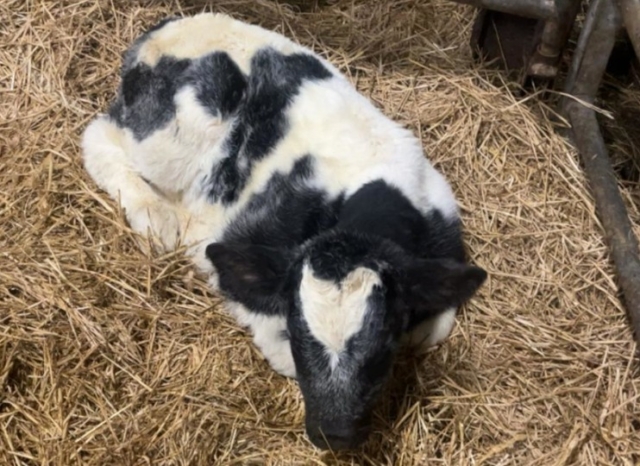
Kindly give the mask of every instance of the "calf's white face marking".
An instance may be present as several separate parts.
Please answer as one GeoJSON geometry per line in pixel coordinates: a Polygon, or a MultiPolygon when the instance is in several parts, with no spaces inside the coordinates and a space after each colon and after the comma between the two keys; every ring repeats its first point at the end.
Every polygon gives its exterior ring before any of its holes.
{"type": "Polygon", "coordinates": [[[375,286],[381,286],[381,280],[377,273],[370,269],[364,267],[360,267],[354,270],[345,277],[339,285],[332,281],[317,278],[309,265],[305,264],[303,268],[299,294],[302,308],[302,314],[313,337],[325,346],[333,368],[338,364],[340,352],[344,349],[346,342],[361,329],[368,309],[368,298],[375,286]]]}

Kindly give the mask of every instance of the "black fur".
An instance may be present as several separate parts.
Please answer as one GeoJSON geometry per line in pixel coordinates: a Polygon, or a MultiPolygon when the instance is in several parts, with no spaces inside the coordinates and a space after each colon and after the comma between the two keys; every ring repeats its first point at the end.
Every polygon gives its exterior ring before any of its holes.
{"type": "Polygon", "coordinates": [[[318,80],[327,79],[332,76],[329,70],[315,57],[305,54],[284,55],[270,48],[265,48],[256,52],[251,62],[251,73],[248,78],[245,96],[237,113],[237,119],[226,143],[227,155],[224,160],[214,167],[209,183],[209,197],[213,202],[220,201],[227,205],[236,201],[250,175],[253,164],[267,155],[285,135],[288,129],[285,113],[287,108],[297,94],[302,83],[308,80],[318,80]]]}
{"type": "Polygon", "coordinates": [[[274,174],[262,192],[254,194],[242,212],[230,225],[225,232],[223,241],[238,242],[276,247],[290,247],[301,244],[336,224],[338,212],[342,203],[341,197],[331,201],[323,191],[309,187],[310,180],[313,175],[313,160],[311,156],[305,156],[297,161],[289,174],[274,174]]]}
{"type": "Polygon", "coordinates": [[[220,116],[224,119],[230,118],[236,110],[241,100],[246,87],[246,80],[236,63],[224,52],[215,52],[194,60],[178,59],[163,56],[155,66],[151,67],[143,63],[137,63],[123,73],[119,96],[110,110],[110,116],[121,126],[131,130],[138,141],[169,124],[176,115],[175,95],[183,86],[190,85],[194,87],[197,97],[212,116],[220,116]]]}
{"type": "Polygon", "coordinates": [[[195,60],[185,82],[194,86],[198,100],[209,112],[213,116],[220,116],[225,120],[231,117],[236,112],[246,90],[247,84],[246,78],[235,62],[224,52],[216,52],[195,60]]]}
{"type": "Polygon", "coordinates": [[[459,219],[447,219],[437,210],[432,210],[425,216],[396,188],[381,180],[376,180],[361,187],[345,204],[341,212],[338,227],[350,231],[371,232],[402,246],[406,251],[417,257],[449,257],[463,261],[465,256],[459,219]]]}
{"type": "Polygon", "coordinates": [[[224,244],[234,244],[237,248],[216,248],[214,244],[207,249],[207,255],[215,263],[225,263],[229,266],[220,268],[220,288],[232,299],[257,312],[271,315],[284,314],[286,306],[277,292],[296,247],[335,225],[342,197],[330,201],[324,193],[308,186],[313,175],[312,156],[306,156],[299,159],[288,174],[277,173],[273,175],[262,192],[253,195],[243,210],[227,228],[223,238],[224,244]],[[270,277],[260,276],[260,286],[270,288],[263,293],[251,292],[257,284],[252,283],[247,274],[243,274],[239,268],[246,266],[249,261],[251,269],[270,271],[270,277]],[[252,258],[246,257],[252,253],[252,258]]]}
{"type": "Polygon", "coordinates": [[[174,118],[176,110],[174,100],[175,91],[184,83],[184,73],[190,64],[190,60],[178,60],[167,57],[162,57],[154,68],[140,62],[123,75],[120,92],[114,104],[110,109],[109,113],[119,126],[126,127],[132,131],[136,139],[141,140],[165,126],[174,118]]]}
{"type": "Polygon", "coordinates": [[[206,253],[220,274],[221,291],[254,312],[286,316],[289,339],[296,367],[298,381],[305,400],[307,433],[315,445],[325,447],[325,437],[332,448],[352,448],[366,438],[370,427],[372,409],[388,374],[402,334],[421,322],[469,299],[486,277],[484,270],[463,264],[464,254],[458,221],[446,220],[437,210],[423,216],[398,190],[380,179],[367,184],[347,199],[330,200],[322,192],[305,187],[312,177],[311,158],[301,158],[289,175],[275,174],[262,193],[255,195],[238,220],[231,225],[223,241],[209,246],[206,253]],[[303,304],[298,293],[304,263],[309,264],[317,277],[340,284],[346,275],[358,267],[366,267],[378,273],[382,284],[375,287],[368,299],[368,308],[362,328],[347,341],[337,368],[332,368],[326,349],[310,332],[302,312],[303,304]],[[336,370],[344,375],[338,377],[333,375],[336,370]]]}
{"type": "Polygon", "coordinates": [[[399,311],[396,306],[398,287],[392,268],[393,262],[405,260],[403,251],[390,242],[373,235],[338,230],[334,230],[317,238],[304,248],[301,261],[308,261],[317,277],[339,282],[345,275],[357,267],[366,267],[378,272],[382,279],[382,286],[375,286],[368,298],[368,310],[361,330],[349,339],[341,355],[338,367],[333,369],[325,348],[311,334],[301,311],[303,305],[297,292],[300,280],[299,269],[295,269],[296,278],[290,282],[286,291],[293,295],[293,304],[289,308],[288,325],[292,351],[296,363],[298,381],[305,400],[306,412],[306,430],[313,443],[321,447],[326,446],[325,439],[333,449],[353,448],[366,438],[370,429],[372,410],[388,374],[402,333],[406,326],[407,314],[399,311]],[[335,371],[342,373],[341,377],[334,376],[335,371]]]}
{"type": "Polygon", "coordinates": [[[220,116],[225,120],[233,118],[233,126],[224,143],[226,156],[213,167],[210,175],[202,184],[211,202],[221,202],[228,205],[236,201],[247,182],[254,163],[269,153],[286,134],[288,130],[285,112],[305,81],[329,79],[333,74],[315,56],[303,53],[285,55],[269,47],[258,50],[251,60],[250,75],[246,77],[227,53],[219,51],[191,60],[163,56],[154,67],[138,62],[137,57],[140,48],[156,30],[177,18],[168,18],[139,37],[125,54],[121,74],[122,80],[118,97],[109,110],[110,115],[119,125],[130,129],[137,140],[142,140],[171,122],[176,112],[174,96],[185,84],[195,87],[197,98],[213,117],[220,116]]]}

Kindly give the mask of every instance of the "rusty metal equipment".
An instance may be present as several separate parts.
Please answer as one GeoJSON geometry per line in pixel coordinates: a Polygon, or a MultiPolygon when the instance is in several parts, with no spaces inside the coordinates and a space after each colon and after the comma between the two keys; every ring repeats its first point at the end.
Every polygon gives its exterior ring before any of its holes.
{"type": "MultiPolygon", "coordinates": [[[[580,154],[602,224],[636,341],[640,348],[640,263],[638,242],[617,184],[616,176],[613,170],[593,105],[612,53],[618,32],[624,27],[636,53],[640,58],[640,0],[590,0],[586,15],[564,84],[565,97],[561,104],[561,111],[570,123],[572,138],[580,154]]],[[[520,70],[524,77],[551,80],[557,76],[561,59],[582,2],[577,0],[453,0],[462,3],[469,3],[481,8],[472,35],[472,42],[481,56],[498,60],[503,68],[520,70]]]]}
{"type": "Polygon", "coordinates": [[[476,54],[509,70],[517,70],[523,72],[520,78],[539,78],[547,80],[556,77],[561,56],[568,40],[581,4],[581,0],[504,0],[454,0],[461,3],[471,3],[481,8],[474,24],[471,41],[476,54]]]}

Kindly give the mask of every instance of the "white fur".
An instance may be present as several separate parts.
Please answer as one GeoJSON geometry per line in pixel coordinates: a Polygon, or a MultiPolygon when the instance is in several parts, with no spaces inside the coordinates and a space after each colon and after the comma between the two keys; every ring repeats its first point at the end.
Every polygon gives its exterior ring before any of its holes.
{"type": "MultiPolygon", "coordinates": [[[[141,204],[144,210],[162,201],[140,177],[148,179],[167,200],[177,200],[179,223],[190,218],[189,232],[182,236],[187,244],[218,240],[226,225],[244,206],[252,194],[261,191],[274,173],[288,171],[302,154],[313,153],[316,172],[315,184],[334,196],[343,191],[350,195],[368,181],[380,178],[397,187],[424,213],[436,207],[447,217],[457,215],[457,204],[449,185],[424,156],[418,140],[407,130],[385,116],[339,74],[332,79],[305,83],[287,114],[290,130],[274,150],[254,166],[251,178],[237,203],[226,209],[205,202],[199,184],[210,172],[212,165],[223,156],[221,143],[232,125],[209,115],[197,102],[192,88],[186,86],[174,97],[178,116],[167,126],[138,143],[129,131],[103,120],[105,127],[90,126],[86,131],[83,152],[87,169],[96,182],[115,198],[120,190],[122,204],[141,204]],[[119,156],[104,156],[116,152],[119,156]],[[99,170],[90,168],[100,164],[99,170]]],[[[139,49],[140,60],[154,63],[161,52],[178,57],[196,57],[214,50],[230,51],[234,60],[249,59],[258,47],[269,45],[286,52],[310,51],[273,32],[240,22],[220,14],[202,14],[166,25],[152,34],[152,38],[139,49]],[[194,39],[199,28],[209,31],[204,41],[194,39]]]]}
{"type": "MultiPolygon", "coordinates": [[[[238,324],[249,329],[253,337],[253,341],[275,371],[286,377],[296,378],[296,370],[289,342],[282,337],[287,328],[286,318],[278,316],[267,316],[248,311],[241,303],[227,301],[226,306],[228,312],[235,317],[238,324]]],[[[219,277],[213,267],[209,266],[211,269],[208,282],[211,289],[219,289],[219,277]]]]}
{"type": "Polygon", "coordinates": [[[112,122],[101,116],[94,120],[85,131],[81,142],[86,169],[95,182],[114,199],[119,199],[132,229],[140,234],[149,234],[158,240],[161,248],[171,250],[179,244],[180,237],[189,221],[189,215],[186,209],[160,194],[140,176],[139,172],[134,167],[134,160],[125,149],[125,134],[112,122]]]}
{"type": "Polygon", "coordinates": [[[267,45],[285,54],[289,54],[307,50],[281,35],[263,28],[238,21],[224,14],[208,14],[204,13],[169,23],[151,34],[151,38],[142,45],[138,52],[138,58],[143,62],[153,67],[164,54],[180,59],[186,59],[197,58],[215,51],[226,51],[238,65],[243,72],[248,74],[250,70],[250,61],[257,50],[267,45]]]}
{"type": "Polygon", "coordinates": [[[249,328],[252,333],[254,343],[266,358],[272,368],[281,375],[292,378],[296,378],[296,370],[289,341],[282,336],[286,330],[287,326],[285,317],[277,316],[267,316],[248,311],[245,307],[238,303],[230,303],[227,304],[228,310],[236,319],[241,326],[249,328]]]}
{"type": "MultiPolygon", "coordinates": [[[[119,128],[106,117],[100,116],[87,127],[83,136],[82,149],[85,167],[95,182],[113,198],[120,200],[132,229],[141,234],[151,233],[165,249],[171,249],[181,242],[190,246],[188,252],[201,272],[209,274],[214,272],[204,253],[206,245],[220,239],[226,227],[247,203],[251,195],[261,191],[274,173],[289,171],[297,159],[306,153],[314,156],[315,184],[334,196],[343,191],[350,195],[368,181],[379,178],[400,189],[414,205],[424,212],[437,208],[447,217],[457,216],[457,205],[450,187],[425,157],[418,139],[409,131],[388,118],[354,88],[329,62],[314,54],[335,75],[331,79],[304,83],[287,111],[289,130],[273,151],[253,166],[251,177],[237,202],[232,207],[209,203],[201,187],[216,161],[224,156],[221,144],[233,124],[210,115],[197,103],[193,88],[185,87],[175,95],[176,118],[165,127],[140,142],[135,139],[129,130],[119,128]]],[[[163,55],[185,58],[195,58],[217,50],[226,51],[245,73],[250,73],[250,59],[259,48],[269,46],[283,53],[312,52],[280,35],[220,14],[201,14],[190,18],[168,23],[151,34],[151,38],[140,46],[136,60],[152,65],[163,55]]],[[[363,295],[375,282],[375,277],[360,269],[350,280],[360,286],[352,297],[327,287],[332,298],[307,309],[310,325],[331,351],[339,352],[346,338],[360,327],[365,310],[363,295]],[[340,305],[323,318],[318,309],[336,304],[340,305]],[[335,309],[350,310],[338,314],[335,309]]],[[[277,371],[286,375],[295,373],[288,343],[276,335],[284,326],[282,319],[259,316],[244,310],[234,312],[240,322],[252,329],[254,340],[277,371]]],[[[319,284],[309,277],[305,290],[312,295],[319,284]]],[[[444,324],[435,323],[434,335],[444,334],[444,324]]]]}
{"type": "Polygon", "coordinates": [[[455,320],[457,308],[451,308],[431,319],[426,320],[417,326],[410,334],[406,335],[405,342],[412,346],[418,347],[424,349],[437,345],[446,339],[450,334],[455,324],[455,320]]]}
{"type": "Polygon", "coordinates": [[[176,106],[176,117],[164,128],[155,132],[140,142],[136,142],[131,134],[127,131],[127,141],[131,151],[135,151],[134,165],[137,170],[145,179],[153,180],[155,185],[164,193],[178,198],[194,196],[195,181],[203,178],[209,174],[212,164],[221,157],[223,139],[230,130],[230,122],[223,122],[220,117],[213,117],[197,102],[193,87],[185,86],[176,93],[174,99],[176,106]]]}
{"type": "Polygon", "coordinates": [[[289,116],[292,127],[291,134],[300,136],[318,159],[318,174],[317,185],[335,195],[344,190],[347,195],[354,193],[364,184],[375,179],[383,179],[400,190],[414,205],[424,212],[437,207],[446,218],[457,214],[457,204],[449,185],[425,157],[420,143],[409,130],[384,116],[370,101],[360,94],[347,81],[334,79],[327,83],[310,82],[304,86],[296,105],[292,108],[289,116]]]}
{"type": "Polygon", "coordinates": [[[331,281],[323,280],[315,276],[310,266],[305,264],[302,271],[302,277],[299,292],[303,316],[312,335],[324,345],[335,366],[339,356],[349,338],[361,330],[368,309],[367,300],[374,286],[381,284],[380,277],[373,270],[362,267],[356,269],[346,276],[339,285],[331,281]]]}

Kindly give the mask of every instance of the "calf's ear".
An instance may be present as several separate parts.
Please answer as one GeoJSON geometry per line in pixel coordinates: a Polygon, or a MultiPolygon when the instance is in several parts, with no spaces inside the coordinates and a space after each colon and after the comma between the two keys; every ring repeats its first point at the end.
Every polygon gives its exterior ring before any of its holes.
{"type": "Polygon", "coordinates": [[[428,260],[417,260],[410,264],[405,271],[404,278],[403,297],[417,319],[431,317],[449,308],[460,306],[470,299],[485,281],[487,277],[486,271],[479,267],[448,259],[432,259],[428,260]]]}
{"type": "Polygon", "coordinates": [[[287,249],[248,244],[220,242],[208,245],[205,252],[207,257],[212,263],[218,273],[221,290],[231,293],[236,298],[248,294],[254,297],[267,298],[277,293],[281,287],[289,262],[290,254],[287,249]]]}

